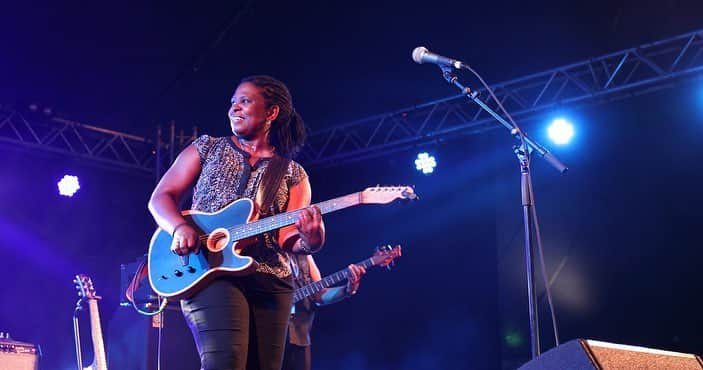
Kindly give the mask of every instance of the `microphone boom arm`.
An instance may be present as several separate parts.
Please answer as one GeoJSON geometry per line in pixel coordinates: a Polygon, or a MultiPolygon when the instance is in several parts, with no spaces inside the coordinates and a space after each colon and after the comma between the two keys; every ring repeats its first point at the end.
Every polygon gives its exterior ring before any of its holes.
{"type": "Polygon", "coordinates": [[[444,65],[440,65],[444,79],[449,83],[452,84],[461,90],[463,95],[467,96],[471,100],[492,116],[502,125],[509,130],[511,134],[521,141],[522,139],[527,147],[526,150],[534,150],[552,166],[561,173],[567,172],[568,167],[565,165],[550,152],[538,143],[530,138],[527,134],[512,124],[506,121],[503,117],[498,114],[480,99],[479,100],[477,91],[472,92],[470,88],[463,85],[459,82],[457,77],[453,74],[451,68],[444,65]]]}

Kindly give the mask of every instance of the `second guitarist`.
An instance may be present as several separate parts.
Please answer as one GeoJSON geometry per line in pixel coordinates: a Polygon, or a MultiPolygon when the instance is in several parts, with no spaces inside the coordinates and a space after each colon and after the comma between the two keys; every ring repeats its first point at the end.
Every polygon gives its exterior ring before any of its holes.
{"type": "MultiPolygon", "coordinates": [[[[295,305],[289,328],[289,336],[286,346],[282,370],[311,370],[311,350],[310,333],[314,318],[316,306],[336,303],[357,293],[362,276],[366,273],[366,268],[352,263],[348,268],[350,274],[345,285],[325,288],[313,295],[299,301],[295,305]]],[[[322,279],[320,271],[311,255],[292,255],[291,262],[296,290],[322,279]]]]}

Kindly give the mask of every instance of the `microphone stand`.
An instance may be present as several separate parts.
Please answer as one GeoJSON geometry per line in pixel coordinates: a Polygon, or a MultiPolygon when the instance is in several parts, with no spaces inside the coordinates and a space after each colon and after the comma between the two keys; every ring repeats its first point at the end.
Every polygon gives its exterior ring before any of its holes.
{"type": "Polygon", "coordinates": [[[478,92],[471,92],[470,88],[463,86],[458,80],[451,67],[440,65],[444,79],[461,90],[462,94],[466,96],[495,118],[498,122],[508,129],[512,135],[521,141],[520,145],[513,148],[520,164],[521,184],[521,202],[523,210],[526,269],[531,346],[531,357],[535,358],[540,355],[539,323],[537,307],[537,299],[534,281],[534,248],[532,242],[534,238],[539,245],[541,239],[537,222],[537,217],[532,189],[532,183],[529,166],[531,152],[535,151],[557,170],[564,173],[568,168],[547,150],[529,137],[516,126],[508,122],[478,98],[478,92]],[[533,236],[533,228],[535,228],[535,236],[533,236]]]}

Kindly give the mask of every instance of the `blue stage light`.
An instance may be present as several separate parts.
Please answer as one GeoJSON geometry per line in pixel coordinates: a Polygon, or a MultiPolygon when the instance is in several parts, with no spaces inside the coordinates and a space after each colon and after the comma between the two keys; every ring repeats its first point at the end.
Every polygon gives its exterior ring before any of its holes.
{"type": "Polygon", "coordinates": [[[423,174],[429,174],[433,172],[437,164],[435,159],[432,155],[431,157],[427,152],[423,152],[418,154],[417,158],[415,161],[416,169],[423,172],[423,174]]]}
{"type": "Polygon", "coordinates": [[[574,127],[570,122],[563,118],[554,119],[548,129],[548,133],[549,137],[555,144],[562,145],[568,144],[574,135],[574,127]]]}
{"type": "Polygon", "coordinates": [[[77,176],[68,175],[64,175],[64,177],[57,183],[59,190],[59,194],[64,196],[71,197],[77,192],[80,188],[79,180],[77,176]]]}

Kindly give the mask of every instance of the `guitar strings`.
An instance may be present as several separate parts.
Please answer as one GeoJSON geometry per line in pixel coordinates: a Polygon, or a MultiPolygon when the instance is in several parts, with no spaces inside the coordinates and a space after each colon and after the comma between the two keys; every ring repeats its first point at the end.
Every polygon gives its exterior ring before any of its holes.
{"type": "MultiPolygon", "coordinates": [[[[234,235],[243,234],[245,238],[250,236],[259,234],[259,229],[266,228],[273,226],[278,226],[280,227],[293,224],[295,222],[290,222],[291,219],[300,214],[303,210],[295,210],[279,214],[265,219],[254,221],[256,222],[242,224],[225,229],[234,235]],[[241,231],[237,231],[238,229],[242,229],[241,231]],[[249,230],[246,230],[248,226],[249,230]],[[286,220],[279,220],[284,219],[286,220]]],[[[202,242],[208,241],[212,233],[199,235],[198,239],[202,242]]],[[[326,211],[321,210],[322,214],[326,211]]]]}
{"type": "MultiPolygon", "coordinates": [[[[266,228],[275,229],[275,228],[294,224],[290,220],[297,217],[304,209],[298,209],[279,214],[249,223],[242,224],[228,228],[225,228],[227,231],[236,235],[242,233],[244,237],[239,240],[261,233],[261,229],[266,228]],[[244,229],[240,231],[236,231],[239,229],[244,229]]],[[[337,203],[342,203],[341,209],[355,204],[351,202],[342,202],[340,198],[337,198],[316,204],[322,214],[326,213],[330,210],[337,206],[337,203]]],[[[198,240],[205,243],[210,237],[212,233],[203,234],[198,237],[198,240]]]]}
{"type": "MultiPolygon", "coordinates": [[[[295,222],[290,222],[291,219],[298,216],[304,209],[289,211],[250,223],[242,224],[225,229],[230,233],[234,232],[235,235],[242,233],[243,237],[236,240],[241,240],[254,235],[262,233],[261,229],[268,228],[270,230],[293,224],[295,222]],[[249,229],[247,233],[247,226],[249,229]],[[238,231],[240,229],[244,230],[238,231]]],[[[315,205],[320,209],[323,214],[328,212],[336,208],[340,209],[363,203],[360,199],[363,192],[359,192],[321,202],[315,205]]],[[[198,236],[199,242],[205,242],[210,238],[212,233],[207,233],[198,236]]],[[[378,188],[386,191],[399,191],[399,188],[378,188]]],[[[403,187],[403,192],[407,191],[407,187],[403,187]]]]}

